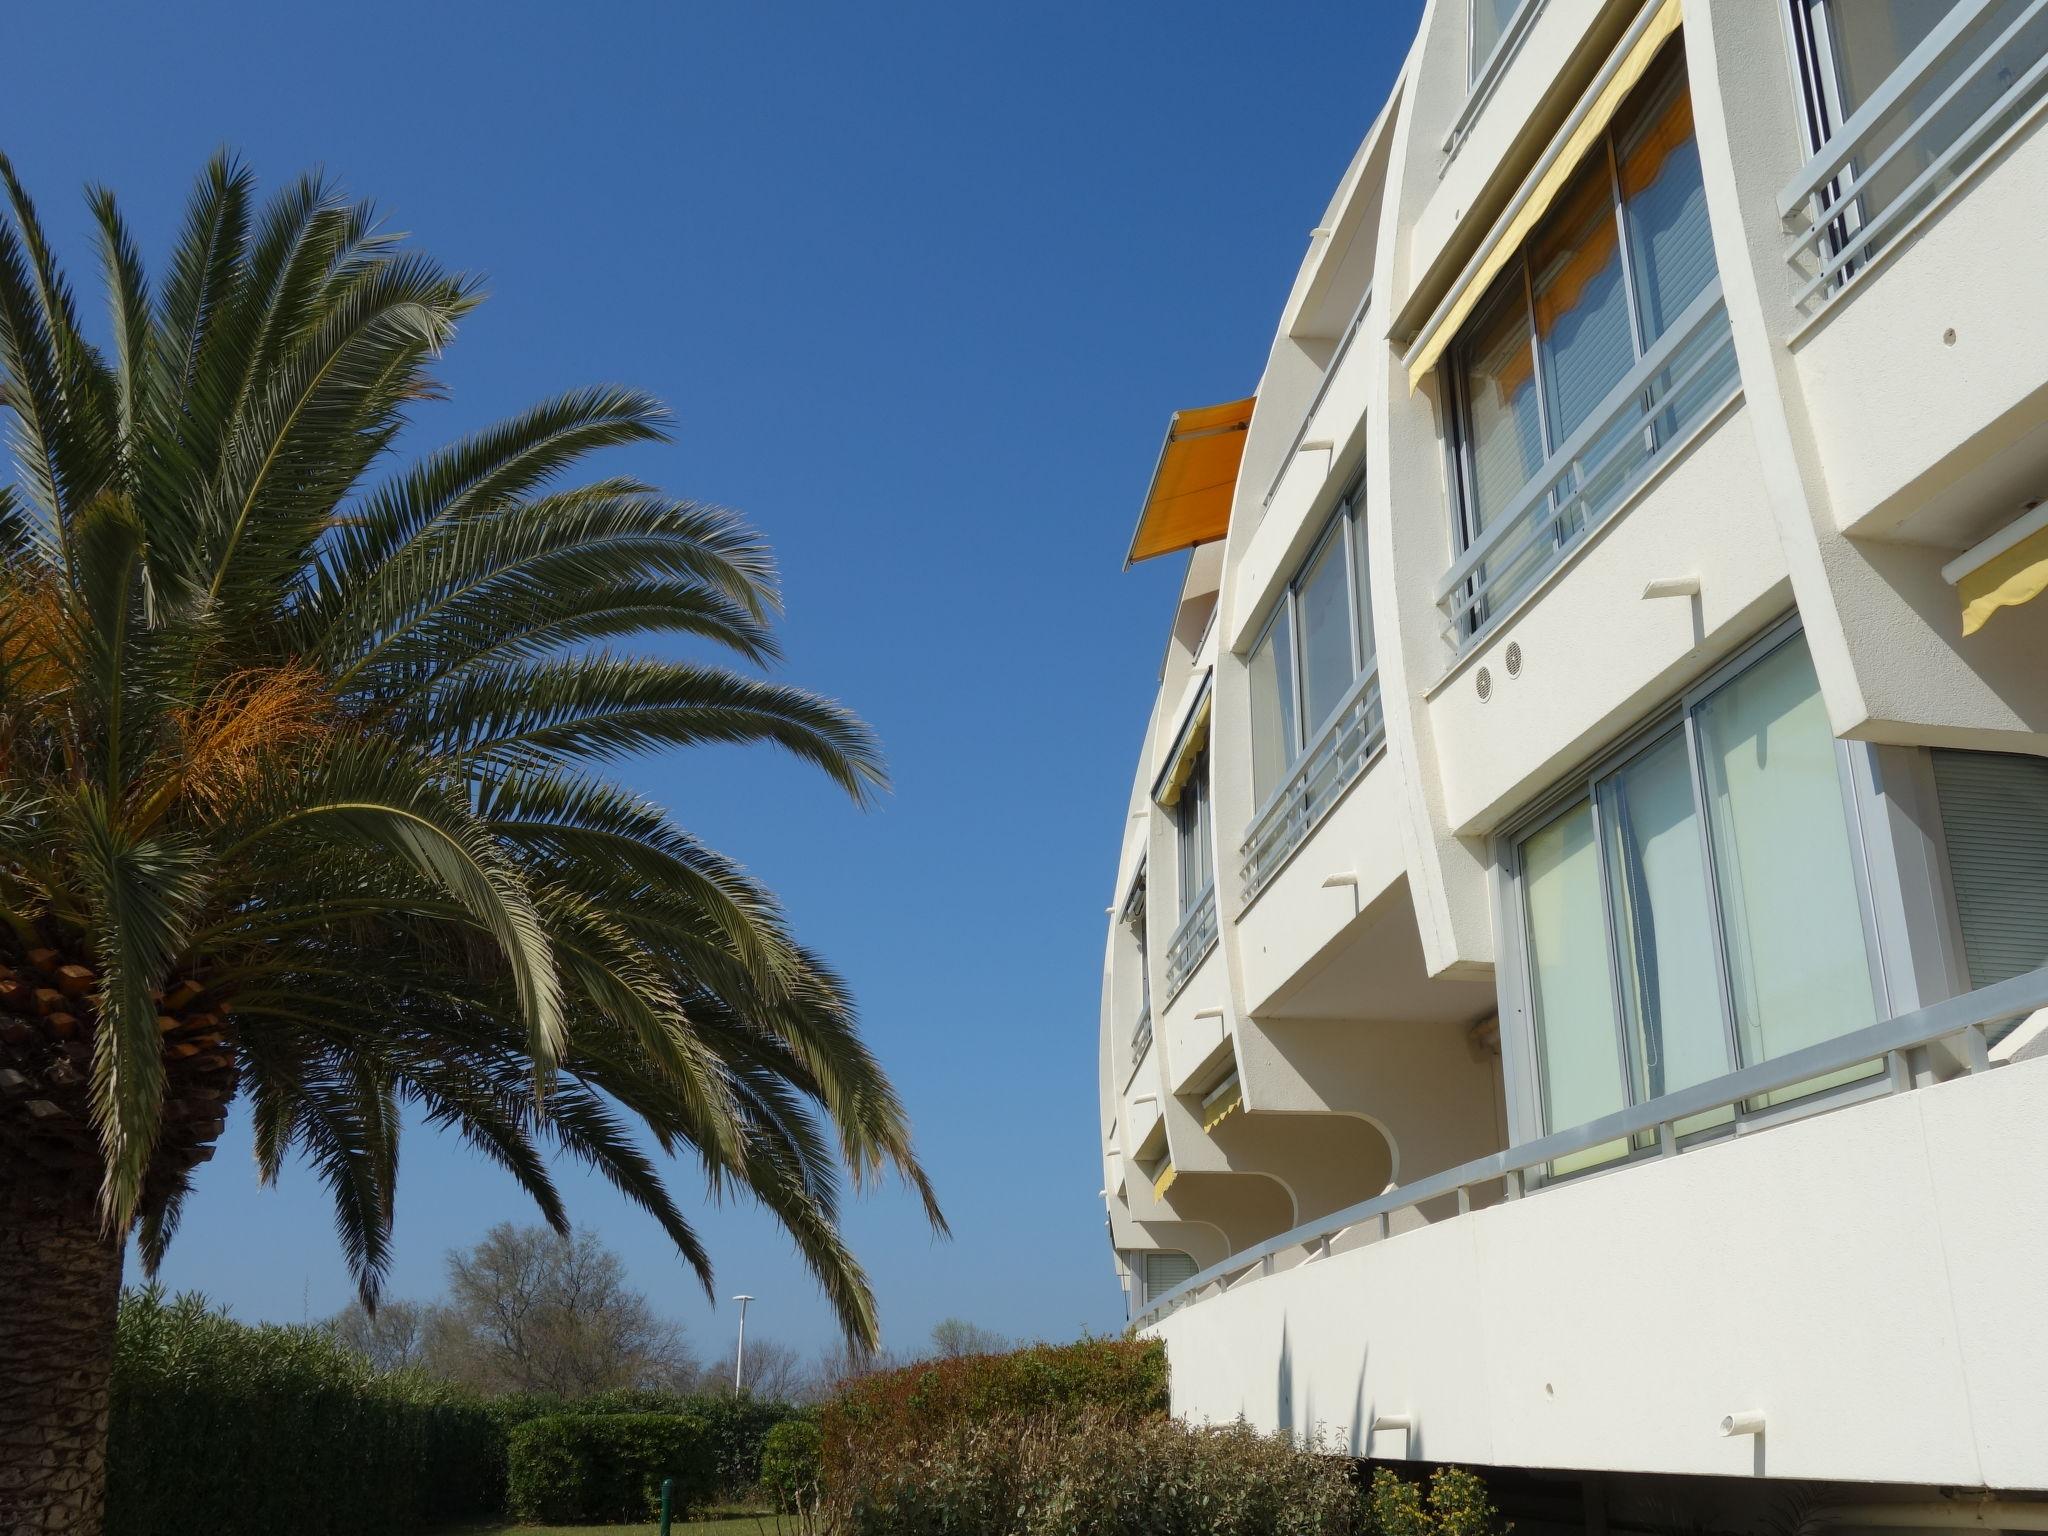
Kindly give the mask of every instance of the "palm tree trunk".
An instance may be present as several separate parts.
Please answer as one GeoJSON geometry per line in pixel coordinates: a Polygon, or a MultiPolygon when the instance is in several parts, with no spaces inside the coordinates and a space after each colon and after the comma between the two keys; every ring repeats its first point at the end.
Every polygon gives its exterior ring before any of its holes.
{"type": "Polygon", "coordinates": [[[99,1536],[103,1523],[110,1382],[122,1265],[122,1242],[104,1235],[90,1185],[81,1179],[64,1198],[0,1203],[0,1532],[10,1536],[99,1536]]]}

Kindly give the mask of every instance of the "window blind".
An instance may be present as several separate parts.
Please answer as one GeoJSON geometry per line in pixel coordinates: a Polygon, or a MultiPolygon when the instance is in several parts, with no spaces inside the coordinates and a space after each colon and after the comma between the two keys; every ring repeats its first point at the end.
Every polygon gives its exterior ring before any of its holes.
{"type": "Polygon", "coordinates": [[[2033,757],[1939,749],[1933,752],[1934,771],[1971,986],[1982,987],[2048,964],[2048,760],[2033,757]]]}
{"type": "Polygon", "coordinates": [[[1159,1251],[1144,1253],[1143,1258],[1143,1278],[1145,1302],[1148,1306],[1175,1287],[1192,1278],[1196,1272],[1196,1266],[1192,1256],[1182,1252],[1159,1251]]]}

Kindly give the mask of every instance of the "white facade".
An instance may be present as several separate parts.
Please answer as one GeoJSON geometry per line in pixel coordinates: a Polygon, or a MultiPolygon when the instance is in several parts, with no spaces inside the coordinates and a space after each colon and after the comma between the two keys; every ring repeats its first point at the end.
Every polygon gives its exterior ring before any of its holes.
{"type": "MultiPolygon", "coordinates": [[[[1391,95],[1319,223],[1265,363],[1223,536],[1193,549],[1128,807],[1104,958],[1100,1116],[1109,1233],[1135,1321],[1168,1341],[1177,1411],[1334,1436],[1362,1454],[1572,1473],[1885,1484],[1891,1517],[1836,1502],[1837,1524],[1954,1524],[1932,1490],[2048,1491],[2048,1063],[2034,1058],[2048,965],[2048,610],[2016,576],[1969,635],[1963,605],[2018,565],[2048,578],[2048,319],[2048,0],[1433,0],[1391,95]]],[[[2048,1528],[1998,1502],[1971,1514],[1979,1527],[2048,1528]]]]}

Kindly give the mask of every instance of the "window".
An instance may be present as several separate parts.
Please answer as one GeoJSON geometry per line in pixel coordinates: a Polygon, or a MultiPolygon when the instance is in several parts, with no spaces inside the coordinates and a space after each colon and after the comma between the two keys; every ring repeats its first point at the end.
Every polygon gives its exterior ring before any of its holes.
{"type": "Polygon", "coordinates": [[[1192,1278],[1197,1271],[1193,1257],[1183,1252],[1153,1251],[1142,1253],[1141,1276],[1143,1304],[1149,1306],[1179,1285],[1192,1278]]]}
{"type": "Polygon", "coordinates": [[[2048,15],[2024,0],[1999,0],[1982,7],[1959,0],[1788,0],[1810,146],[1815,152],[1840,141],[1849,152],[1823,169],[1820,181],[1802,191],[1817,194],[1819,226],[1808,234],[1825,264],[1814,282],[1838,286],[1921,205],[1973,168],[1979,153],[2048,90],[2036,67],[2048,52],[2048,15]],[[1857,112],[1871,111],[1851,142],[1839,138],[1857,112]]]}
{"type": "Polygon", "coordinates": [[[1269,623],[1247,658],[1251,679],[1254,792],[1262,806],[1277,792],[1302,755],[1324,734],[1363,678],[1375,670],[1363,508],[1362,470],[1282,596],[1269,623]]]}
{"type": "MultiPolygon", "coordinates": [[[[1673,719],[1620,760],[1603,765],[1577,793],[1514,844],[1510,870],[1519,899],[1527,1009],[1535,1044],[1536,1096],[1544,1133],[1566,1130],[1621,1109],[1873,1024],[1877,1007],[1838,754],[1803,637],[1794,633],[1688,701],[1673,719]]],[[[1859,1067],[1769,1098],[1790,1099],[1868,1074],[1859,1067]]],[[[1583,1154],[1553,1171],[1563,1172],[1625,1152],[1619,1144],[1583,1154]]],[[[1685,1134],[1729,1119],[1724,1111],[1677,1127],[1685,1134]]]]}
{"type": "Polygon", "coordinates": [[[1519,13],[1530,0],[1471,0],[1468,58],[1468,84],[1476,82],[1497,54],[1519,13]]]}
{"type": "Polygon", "coordinates": [[[1180,909],[1183,918],[1209,896],[1213,881],[1213,868],[1208,747],[1204,746],[1196,755],[1191,769],[1175,803],[1180,909]]]}
{"type": "Polygon", "coordinates": [[[1637,484],[1652,459],[1725,398],[1737,374],[1724,316],[1710,324],[1700,311],[1717,279],[1682,51],[1669,45],[1480,305],[1446,355],[1445,388],[1451,406],[1460,551],[1487,551],[1447,603],[1460,635],[1469,638],[1534,584],[1572,542],[1637,484]]]}
{"type": "Polygon", "coordinates": [[[1931,755],[1956,912],[1971,987],[1984,987],[2048,964],[2048,760],[2037,757],[1938,749],[1931,755]]]}
{"type": "Polygon", "coordinates": [[[1254,796],[1260,807],[1243,845],[1245,896],[1252,897],[1364,767],[1384,737],[1377,685],[1361,470],[1352,482],[1246,659],[1250,681],[1254,796]]]}
{"type": "Polygon", "coordinates": [[[1139,1011],[1132,1033],[1132,1055],[1134,1061],[1141,1056],[1151,1041],[1149,960],[1146,928],[1147,916],[1147,869],[1141,863],[1120,913],[1121,921],[1134,941],[1135,965],[1139,980],[1139,1011]]]}

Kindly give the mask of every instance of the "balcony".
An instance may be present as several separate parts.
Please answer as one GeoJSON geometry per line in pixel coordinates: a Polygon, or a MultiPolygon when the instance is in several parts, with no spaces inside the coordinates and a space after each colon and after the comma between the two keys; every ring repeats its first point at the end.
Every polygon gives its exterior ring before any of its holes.
{"type": "Polygon", "coordinates": [[[1456,654],[1466,654],[1706,425],[1740,387],[1731,333],[1718,279],[1708,284],[1571,435],[1550,455],[1496,520],[1462,553],[1438,584],[1437,604],[1445,619],[1444,635],[1456,654]]]}
{"type": "Polygon", "coordinates": [[[1217,941],[1217,909],[1214,888],[1212,883],[1192,900],[1174,932],[1166,951],[1166,991],[1169,1002],[1184,987],[1217,941]]]}
{"type": "MultiPolygon", "coordinates": [[[[1681,1142],[1680,1126],[1729,1111],[1744,1112],[1751,1104],[1881,1060],[1887,1068],[1880,1084],[1888,1092],[1911,1091],[1915,1082],[1911,1056],[1931,1046],[1950,1048],[1969,1073],[1989,1067],[1988,1042],[2036,1011],[2048,1007],[2047,967],[1629,1107],[1573,1129],[1557,1132],[1426,1177],[1240,1252],[1169,1292],[1136,1320],[1147,1326],[1213,1289],[1226,1290],[1253,1273],[1272,1273],[1281,1258],[1293,1262],[1326,1255],[1334,1243],[1360,1229],[1387,1236],[1393,1219],[1428,1202],[1455,1196],[1460,1214],[1470,1211],[1475,1190],[1496,1188],[1513,1201],[1545,1187],[1568,1187],[1571,1179],[1544,1181],[1548,1168],[1618,1145],[1640,1148],[1654,1160],[1676,1156],[1687,1147],[1727,1138],[1681,1142]]],[[[1754,1123],[1737,1131],[1753,1135],[1754,1123]]]]}
{"type": "Polygon", "coordinates": [[[2033,0],[2015,13],[2009,0],[1961,0],[1846,120],[1781,193],[1778,207],[1792,233],[1785,259],[1807,275],[1795,301],[1809,316],[1822,312],[1850,287],[1882,250],[1895,245],[1934,209],[1944,193],[2028,128],[2048,96],[2048,51],[2042,45],[2048,26],[2048,0],[2033,0]]]}
{"type": "Polygon", "coordinates": [[[1132,1030],[1130,1038],[1130,1058],[1134,1068],[1143,1058],[1152,1045],[1153,1029],[1149,1006],[1144,1006],[1141,1010],[1132,1030]]]}
{"type": "Polygon", "coordinates": [[[1175,1412],[1200,1420],[1250,1415],[1260,1429],[1325,1421],[1359,1454],[1577,1469],[2043,1487],[2048,1404],[2037,1391],[2048,1347],[2012,1308],[2013,1243],[2036,1231],[2048,1169],[2048,1132],[2038,1112],[2048,1060],[1993,1063],[1986,1046],[2004,1023],[2048,1004],[2048,970],[2036,971],[1412,1183],[1235,1252],[1159,1298],[1134,1320],[1168,1342],[1175,1412]],[[1792,1122],[1689,1142],[1681,1124],[1873,1058],[1889,1064],[1874,1094],[1809,1103],[1792,1122]],[[1644,1147],[1634,1161],[1609,1173],[1538,1183],[1550,1162],[1616,1140],[1644,1147]],[[1716,1432],[1725,1416],[1763,1411],[1768,1432],[1755,1441],[1716,1432]],[[1946,1082],[1923,1069],[1944,1056],[1959,1068],[1946,1082]],[[1419,1223],[1414,1208],[1434,1199],[1445,1214],[1419,1223]]]}
{"type": "Polygon", "coordinates": [[[1248,905],[1315,829],[1385,743],[1384,718],[1377,670],[1366,673],[1264,808],[1256,816],[1240,850],[1243,901],[1248,905]]]}

